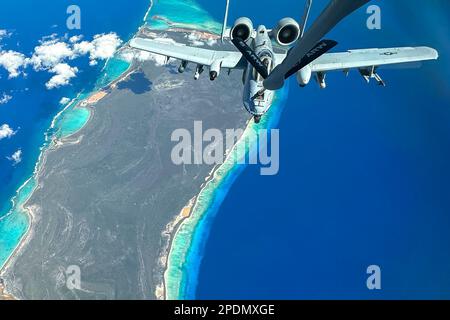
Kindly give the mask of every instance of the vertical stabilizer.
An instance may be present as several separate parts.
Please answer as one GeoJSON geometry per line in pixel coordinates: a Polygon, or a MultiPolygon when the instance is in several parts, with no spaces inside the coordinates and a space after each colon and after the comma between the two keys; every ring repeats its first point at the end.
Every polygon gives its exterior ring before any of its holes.
{"type": "Polygon", "coordinates": [[[228,17],[229,9],[230,0],[226,0],[226,6],[224,18],[222,33],[221,38],[222,43],[223,43],[225,36],[225,35],[227,28],[228,17]]]}

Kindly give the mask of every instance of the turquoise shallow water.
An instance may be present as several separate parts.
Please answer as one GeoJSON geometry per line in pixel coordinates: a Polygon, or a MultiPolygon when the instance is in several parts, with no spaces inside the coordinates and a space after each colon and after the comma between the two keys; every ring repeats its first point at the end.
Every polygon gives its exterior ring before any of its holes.
{"type": "Polygon", "coordinates": [[[22,212],[21,207],[24,204],[31,194],[35,186],[35,179],[30,179],[22,187],[14,199],[14,207],[8,215],[1,218],[0,223],[0,267],[4,264],[10,255],[16,248],[20,240],[27,230],[29,225],[29,219],[27,215],[22,212]]]}
{"type": "Polygon", "coordinates": [[[147,18],[147,22],[154,28],[166,29],[169,25],[167,23],[161,20],[152,20],[153,17],[157,16],[161,16],[167,19],[175,25],[172,26],[179,27],[188,26],[219,33],[221,32],[222,25],[214,20],[209,12],[205,10],[199,5],[197,1],[191,0],[166,0],[154,2],[155,4],[147,18]]]}
{"type": "MultiPolygon", "coordinates": [[[[37,184],[33,176],[18,191],[10,205],[5,205],[6,211],[0,221],[0,266],[3,266],[9,257],[18,245],[28,228],[29,224],[29,220],[27,214],[22,210],[22,206],[30,196],[37,184]]],[[[153,27],[162,28],[166,28],[167,24],[149,19],[155,15],[162,15],[171,21],[180,23],[180,27],[184,26],[195,27],[216,32],[220,29],[220,25],[214,22],[209,14],[205,11],[194,1],[189,1],[168,0],[164,1],[159,1],[152,9],[147,22],[153,27]]],[[[80,107],[79,102],[88,97],[91,92],[82,92],[66,106],[64,106],[64,110],[57,115],[53,121],[53,127],[47,130],[46,134],[47,138],[40,149],[40,154],[47,149],[52,136],[63,138],[69,136],[78,131],[86,124],[90,117],[90,113],[89,109],[80,107]]],[[[120,76],[130,67],[129,63],[123,60],[118,57],[114,57],[108,61],[100,74],[94,82],[91,90],[95,91],[106,86],[120,76]]]]}
{"type": "MultiPolygon", "coordinates": [[[[172,260],[167,279],[169,288],[177,287],[172,283],[177,283],[179,286],[177,291],[169,291],[168,297],[175,299],[195,299],[201,263],[204,255],[205,248],[211,229],[212,225],[221,205],[238,177],[245,169],[247,165],[237,164],[232,161],[219,168],[216,174],[216,178],[211,181],[209,186],[203,190],[199,197],[196,209],[193,213],[193,216],[197,215],[197,219],[195,219],[187,226],[181,227],[180,232],[174,240],[172,248],[176,258],[172,260]],[[184,227],[189,231],[183,231],[184,227]],[[188,242],[189,246],[185,247],[188,242]]],[[[251,123],[246,130],[247,134],[259,130],[268,130],[276,128],[279,120],[284,108],[289,92],[289,87],[285,87],[277,93],[276,100],[264,119],[258,124],[251,123]]],[[[256,141],[249,139],[245,147],[245,151],[243,156],[236,150],[236,156],[238,159],[246,156],[250,153],[255,152],[256,145],[256,141]]]]}
{"type": "MultiPolygon", "coordinates": [[[[18,245],[28,229],[29,223],[28,215],[24,211],[22,207],[33,191],[36,185],[35,177],[33,176],[20,188],[17,194],[13,199],[13,204],[7,215],[1,218],[0,223],[0,266],[3,266],[9,257],[18,245]]],[[[49,128],[46,135],[48,139],[41,148],[41,154],[51,145],[50,142],[52,136],[59,138],[59,139],[67,137],[77,132],[84,127],[90,118],[91,111],[78,105],[85,98],[89,97],[90,93],[82,93],[65,107],[54,119],[54,127],[49,128]]],[[[119,58],[114,58],[109,60],[104,69],[102,74],[96,84],[95,90],[100,89],[116,79],[121,75],[130,67],[129,63],[119,58]]]]}
{"type": "Polygon", "coordinates": [[[102,88],[106,86],[110,83],[115,80],[126,71],[130,67],[130,63],[124,60],[119,57],[112,57],[108,62],[103,70],[102,74],[96,83],[95,88],[98,89],[102,88]]]}
{"type": "Polygon", "coordinates": [[[58,120],[56,126],[57,130],[56,137],[61,138],[66,137],[78,131],[86,124],[89,119],[90,115],[90,111],[85,108],[75,108],[76,102],[74,102],[68,107],[58,120]]]}
{"type": "MultiPolygon", "coordinates": [[[[104,62],[94,67],[89,67],[87,59],[70,60],[70,65],[79,68],[78,77],[68,86],[53,90],[46,90],[45,85],[51,75],[45,72],[35,72],[27,70],[28,76],[9,79],[4,69],[0,67],[0,95],[4,91],[13,96],[12,100],[6,105],[0,107],[0,124],[6,123],[16,130],[16,134],[11,138],[0,141],[0,227],[0,266],[2,266],[18,244],[28,227],[28,216],[21,210],[21,206],[30,195],[35,185],[32,175],[43,151],[47,148],[52,137],[63,138],[76,132],[83,127],[90,116],[89,110],[75,107],[76,103],[97,89],[106,85],[125,71],[130,66],[127,62],[113,58],[104,66],[104,62]],[[22,149],[22,161],[15,166],[6,158],[18,149],[22,149]],[[63,106],[58,103],[63,96],[74,100],[69,106],[63,106]]],[[[0,48],[4,50],[15,50],[28,55],[45,35],[54,34],[71,36],[81,34],[89,41],[95,34],[115,32],[125,41],[142,23],[142,18],[149,4],[148,0],[137,0],[127,6],[127,15],[123,16],[123,6],[118,2],[78,0],[77,4],[83,8],[83,19],[85,23],[81,31],[68,31],[65,27],[66,9],[70,3],[64,0],[57,3],[49,0],[43,0],[37,8],[32,0],[25,0],[19,3],[15,2],[4,2],[0,14],[0,29],[7,29],[12,35],[1,40],[0,48]],[[35,10],[23,10],[24,7],[35,7],[35,10]],[[98,18],[98,11],[102,11],[102,19],[98,18]],[[121,20],[120,24],[113,23],[121,20]]]]}

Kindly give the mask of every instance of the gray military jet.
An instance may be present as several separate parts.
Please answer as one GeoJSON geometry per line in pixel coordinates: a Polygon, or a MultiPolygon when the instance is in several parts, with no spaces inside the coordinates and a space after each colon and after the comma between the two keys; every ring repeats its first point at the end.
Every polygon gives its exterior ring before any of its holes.
{"type": "Polygon", "coordinates": [[[307,0],[303,17],[300,24],[291,18],[282,18],[274,29],[268,29],[262,24],[255,29],[251,20],[245,16],[237,19],[232,28],[227,30],[229,0],[227,0],[221,41],[231,41],[237,50],[216,50],[178,44],[173,44],[152,39],[137,37],[130,41],[130,46],[133,48],[181,60],[179,71],[183,72],[189,62],[197,65],[194,78],[198,79],[206,66],[209,70],[209,76],[213,82],[220,74],[221,70],[243,69],[244,94],[243,103],[248,112],[252,114],[257,124],[273,103],[275,91],[283,87],[284,81],[295,74],[300,87],[306,86],[314,76],[321,88],[326,88],[325,76],[327,72],[338,70],[348,73],[352,69],[356,69],[368,83],[372,78],[385,87],[385,83],[377,72],[379,66],[434,60],[438,59],[438,51],[428,47],[413,47],[353,50],[340,53],[328,53],[338,42],[321,39],[343,19],[371,0],[332,0],[309,29],[305,30],[313,0],[307,0]],[[274,50],[274,44],[286,50],[274,50]]]}

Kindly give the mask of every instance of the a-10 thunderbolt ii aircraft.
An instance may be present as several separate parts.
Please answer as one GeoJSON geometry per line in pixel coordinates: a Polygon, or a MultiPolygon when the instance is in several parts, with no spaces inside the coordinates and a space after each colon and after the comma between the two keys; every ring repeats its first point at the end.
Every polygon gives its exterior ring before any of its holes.
{"type": "Polygon", "coordinates": [[[427,47],[414,47],[352,50],[340,53],[326,53],[338,43],[330,40],[321,40],[325,35],[347,16],[371,0],[332,0],[309,29],[305,33],[305,29],[313,0],[307,0],[303,17],[300,24],[291,18],[283,18],[274,29],[267,29],[263,24],[254,29],[252,21],[247,17],[238,18],[232,28],[227,30],[229,0],[227,0],[222,35],[222,42],[230,40],[238,50],[215,50],[183,45],[174,44],[138,37],[131,40],[129,45],[133,48],[181,60],[179,72],[183,72],[189,62],[197,65],[194,78],[198,79],[206,66],[209,70],[210,79],[215,80],[223,69],[243,69],[244,94],[243,99],[244,105],[248,112],[252,114],[257,124],[271,106],[274,98],[275,91],[283,87],[285,79],[295,75],[300,86],[306,86],[314,75],[321,88],[326,88],[325,76],[328,71],[339,70],[348,73],[350,69],[357,69],[367,82],[374,78],[380,85],[386,85],[376,70],[381,66],[438,59],[438,51],[427,47]],[[287,49],[278,54],[274,49],[273,42],[287,49]]]}

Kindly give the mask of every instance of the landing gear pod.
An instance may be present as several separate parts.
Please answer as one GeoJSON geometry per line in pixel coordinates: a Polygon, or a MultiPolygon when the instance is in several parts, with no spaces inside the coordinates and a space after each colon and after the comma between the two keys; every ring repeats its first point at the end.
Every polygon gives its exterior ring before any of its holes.
{"type": "Polygon", "coordinates": [[[304,87],[310,82],[312,75],[312,71],[310,66],[308,65],[297,72],[297,81],[300,87],[304,87]]]}
{"type": "Polygon", "coordinates": [[[215,61],[210,67],[210,80],[213,81],[219,76],[221,68],[221,62],[217,61],[215,61]]]}

